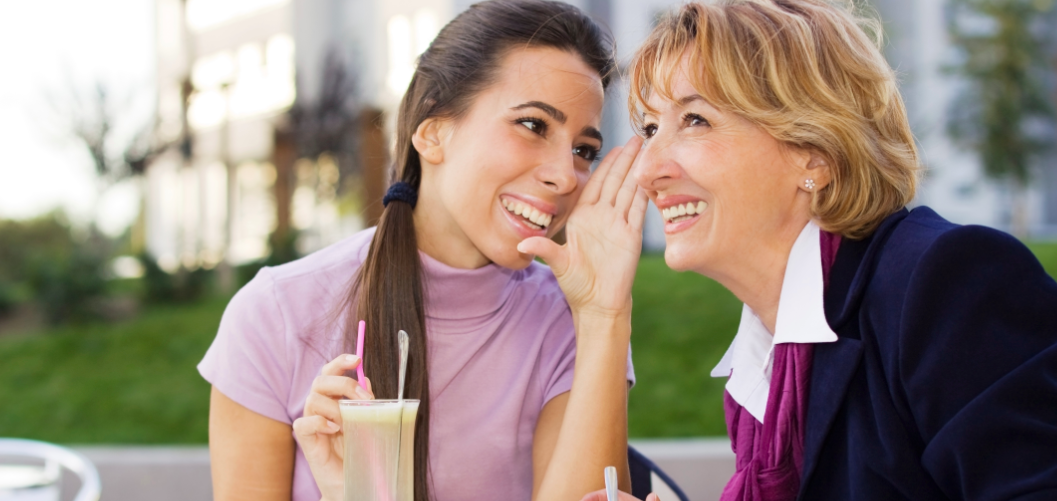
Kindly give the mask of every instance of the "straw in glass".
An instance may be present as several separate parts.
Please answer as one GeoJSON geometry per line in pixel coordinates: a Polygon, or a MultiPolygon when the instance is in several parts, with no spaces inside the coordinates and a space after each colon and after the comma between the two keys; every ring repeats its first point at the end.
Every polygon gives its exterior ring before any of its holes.
{"type": "Polygon", "coordinates": [[[362,389],[367,389],[365,379],[363,367],[364,342],[365,340],[365,321],[360,320],[358,326],[356,350],[356,355],[360,361],[356,370],[358,382],[362,389]]]}

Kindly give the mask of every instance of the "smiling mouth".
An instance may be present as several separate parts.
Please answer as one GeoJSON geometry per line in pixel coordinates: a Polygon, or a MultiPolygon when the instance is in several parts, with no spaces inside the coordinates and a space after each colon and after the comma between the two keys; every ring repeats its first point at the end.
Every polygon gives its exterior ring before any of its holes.
{"type": "Polygon", "coordinates": [[[521,219],[526,226],[534,230],[539,230],[546,229],[551,223],[553,219],[553,215],[541,212],[536,208],[515,199],[509,198],[501,198],[501,203],[507,211],[521,219]]]}
{"type": "Polygon", "coordinates": [[[699,201],[695,203],[689,203],[672,206],[662,209],[662,215],[665,221],[669,223],[676,223],[691,219],[696,215],[702,213],[707,209],[708,205],[705,201],[699,201]]]}

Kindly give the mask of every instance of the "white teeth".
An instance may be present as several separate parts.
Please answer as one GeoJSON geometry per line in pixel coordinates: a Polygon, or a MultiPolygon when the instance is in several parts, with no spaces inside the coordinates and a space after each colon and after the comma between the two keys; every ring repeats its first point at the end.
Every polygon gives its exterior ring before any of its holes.
{"type": "Polygon", "coordinates": [[[522,217],[528,221],[533,225],[543,228],[549,226],[553,219],[552,215],[541,212],[537,209],[517,201],[512,200],[502,199],[502,204],[509,212],[522,217]]]}
{"type": "Polygon", "coordinates": [[[697,214],[702,214],[709,204],[699,200],[696,204],[692,203],[682,204],[662,209],[662,215],[665,220],[671,222],[676,222],[686,220],[697,214]]]}

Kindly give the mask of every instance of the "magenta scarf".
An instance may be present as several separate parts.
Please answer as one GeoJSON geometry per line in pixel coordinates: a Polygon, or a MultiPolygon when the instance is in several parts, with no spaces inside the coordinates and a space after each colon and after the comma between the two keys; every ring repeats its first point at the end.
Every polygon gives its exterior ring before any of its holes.
{"type": "MultiPolygon", "coordinates": [[[[804,427],[806,422],[813,344],[784,343],[775,346],[772,373],[763,425],[727,393],[724,394],[724,407],[728,431],[736,458],[736,471],[721,495],[720,501],[792,501],[798,496],[803,467],[804,427]]],[[[840,243],[840,236],[823,231],[820,235],[824,284],[828,282],[828,276],[840,243]]]]}

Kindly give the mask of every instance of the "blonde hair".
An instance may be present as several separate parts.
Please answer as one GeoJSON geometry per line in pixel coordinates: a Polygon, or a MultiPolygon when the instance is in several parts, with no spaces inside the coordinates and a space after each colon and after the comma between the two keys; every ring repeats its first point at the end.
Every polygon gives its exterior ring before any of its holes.
{"type": "Polygon", "coordinates": [[[870,235],[885,217],[901,209],[914,198],[919,171],[918,156],[906,113],[893,72],[880,52],[881,32],[878,22],[854,15],[851,9],[821,0],[725,0],[714,4],[688,3],[661,21],[631,61],[629,104],[633,121],[642,126],[642,111],[657,112],[647,104],[651,92],[674,101],[670,88],[683,57],[689,58],[689,79],[694,88],[715,107],[745,117],[785,144],[815,150],[827,160],[831,171],[831,183],[814,193],[810,209],[822,228],[856,240],[870,235]]]}

